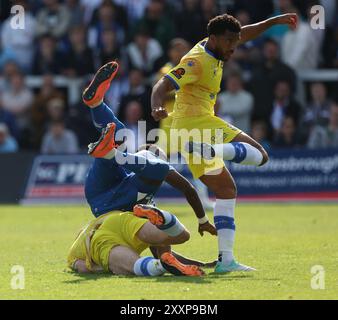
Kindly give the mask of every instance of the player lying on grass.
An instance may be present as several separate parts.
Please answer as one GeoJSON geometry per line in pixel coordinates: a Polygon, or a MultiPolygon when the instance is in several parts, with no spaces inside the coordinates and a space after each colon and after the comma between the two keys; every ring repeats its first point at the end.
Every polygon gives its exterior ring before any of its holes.
{"type": "Polygon", "coordinates": [[[103,134],[98,141],[89,145],[89,154],[95,158],[94,162],[89,171],[85,184],[85,195],[93,213],[96,217],[112,211],[132,211],[135,204],[149,204],[161,185],[165,181],[184,194],[188,202],[193,209],[199,221],[199,231],[202,236],[205,231],[215,236],[217,233],[215,227],[209,222],[197,193],[193,185],[165,161],[158,159],[160,155],[166,156],[157,146],[152,153],[148,150],[142,150],[135,154],[120,151],[115,140],[115,135],[120,130],[125,128],[124,124],[118,120],[110,108],[103,102],[103,98],[118,70],[118,63],[110,62],[100,68],[90,84],[83,92],[83,101],[90,108],[94,126],[103,134]]]}
{"type": "Polygon", "coordinates": [[[210,20],[207,29],[208,37],[199,42],[192,50],[181,59],[180,63],[171,70],[154,86],[152,96],[152,114],[155,120],[159,121],[167,117],[167,112],[164,106],[166,98],[169,92],[176,90],[176,98],[174,110],[171,114],[173,120],[171,130],[183,141],[179,145],[180,151],[187,160],[190,169],[195,179],[199,179],[217,196],[214,211],[214,220],[218,233],[219,261],[214,272],[222,273],[232,271],[251,271],[253,268],[240,264],[235,260],[233,252],[235,233],[235,222],[234,215],[237,193],[236,186],[233,178],[225,166],[223,158],[240,164],[260,166],[268,162],[268,154],[261,145],[239,129],[224,121],[214,115],[214,107],[222,78],[224,62],[228,61],[238,46],[257,37],[273,25],[284,24],[296,29],[297,24],[297,15],[291,13],[274,17],[260,22],[242,27],[239,21],[232,16],[226,14],[218,16],[210,20]],[[202,142],[217,144],[217,155],[221,154],[221,157],[216,157],[211,160],[194,161],[193,152],[201,153],[198,143],[202,142]],[[188,144],[193,130],[199,137],[194,140],[195,144],[188,144]],[[193,150],[196,145],[198,150],[193,150]]]}
{"type": "Polygon", "coordinates": [[[171,252],[170,245],[181,244],[189,240],[190,234],[175,216],[168,212],[160,210],[152,206],[144,205],[136,205],[132,213],[109,213],[102,215],[91,222],[80,232],[70,250],[68,257],[68,266],[73,270],[80,273],[99,272],[110,272],[116,275],[159,276],[167,272],[175,275],[200,276],[205,273],[196,265],[188,265],[180,263],[171,252]],[[156,251],[160,259],[156,259],[152,257],[140,257],[141,252],[150,247],[156,251]]]}

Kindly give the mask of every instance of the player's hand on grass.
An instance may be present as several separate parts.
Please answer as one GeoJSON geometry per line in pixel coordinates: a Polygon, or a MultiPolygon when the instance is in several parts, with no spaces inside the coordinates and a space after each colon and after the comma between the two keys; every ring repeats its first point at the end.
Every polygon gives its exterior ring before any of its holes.
{"type": "Polygon", "coordinates": [[[272,18],[274,24],[285,24],[289,26],[292,30],[296,29],[298,21],[298,17],[296,13],[288,13],[286,14],[280,15],[272,18]]]}
{"type": "Polygon", "coordinates": [[[167,116],[168,118],[168,114],[165,108],[163,107],[157,107],[152,110],[152,117],[153,117],[155,121],[159,121],[166,118],[167,116]]]}
{"type": "Polygon", "coordinates": [[[207,222],[203,224],[199,224],[198,232],[199,232],[202,237],[204,234],[204,232],[207,232],[211,234],[216,236],[217,235],[217,231],[214,225],[213,225],[209,222],[207,222]]]}

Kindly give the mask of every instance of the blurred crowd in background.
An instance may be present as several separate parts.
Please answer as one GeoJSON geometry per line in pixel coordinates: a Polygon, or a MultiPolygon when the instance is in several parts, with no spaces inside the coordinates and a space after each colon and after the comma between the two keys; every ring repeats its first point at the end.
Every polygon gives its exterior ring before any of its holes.
{"type": "Polygon", "coordinates": [[[225,66],[224,78],[215,111],[217,115],[250,134],[267,148],[321,148],[338,147],[338,123],[337,82],[311,82],[306,85],[305,99],[301,102],[296,95],[300,72],[307,70],[338,68],[338,5],[336,0],[309,1],[291,0],[64,0],[20,0],[16,1],[1,1],[0,22],[0,152],[15,152],[19,150],[30,150],[50,154],[83,152],[89,142],[97,140],[98,134],[91,122],[89,110],[81,103],[81,89],[78,94],[78,102],[70,104],[67,89],[56,85],[56,76],[63,76],[68,80],[82,78],[84,88],[98,67],[113,59],[117,59],[121,65],[118,77],[113,83],[106,96],[106,101],[126,126],[136,132],[138,120],[147,120],[147,131],[159,126],[151,117],[150,103],[151,87],[166,69],[178,63],[182,55],[206,36],[206,27],[209,20],[218,14],[226,12],[235,16],[245,25],[262,20],[274,15],[290,12],[298,12],[301,18],[297,29],[293,32],[285,26],[276,26],[257,39],[239,47],[231,60],[225,66]],[[317,4],[325,7],[325,29],[313,30],[309,22],[311,18],[310,7],[317,4]],[[22,5],[25,9],[25,29],[12,29],[10,10],[13,5],[22,5]],[[32,76],[42,77],[41,87],[33,88],[28,85],[26,79],[32,76]]]}

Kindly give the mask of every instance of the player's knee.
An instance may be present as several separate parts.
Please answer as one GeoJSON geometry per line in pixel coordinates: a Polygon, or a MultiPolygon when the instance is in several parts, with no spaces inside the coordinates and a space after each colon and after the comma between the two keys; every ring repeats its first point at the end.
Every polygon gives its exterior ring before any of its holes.
{"type": "Polygon", "coordinates": [[[228,183],[216,186],[215,187],[213,191],[214,191],[216,198],[223,199],[232,199],[237,197],[237,189],[236,185],[233,181],[228,183]]]}
{"type": "Polygon", "coordinates": [[[181,233],[181,234],[176,237],[176,240],[177,244],[181,244],[186,242],[189,241],[190,237],[190,235],[189,231],[185,230],[181,233]]]}

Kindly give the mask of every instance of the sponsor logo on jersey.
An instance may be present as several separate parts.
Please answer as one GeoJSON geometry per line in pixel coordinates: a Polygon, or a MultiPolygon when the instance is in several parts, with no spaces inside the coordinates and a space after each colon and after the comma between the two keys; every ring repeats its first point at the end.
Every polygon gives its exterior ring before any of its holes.
{"type": "Polygon", "coordinates": [[[183,68],[179,68],[171,72],[177,79],[181,79],[182,77],[185,73],[185,69],[183,68]]]}

